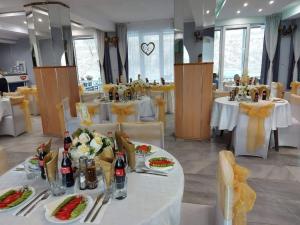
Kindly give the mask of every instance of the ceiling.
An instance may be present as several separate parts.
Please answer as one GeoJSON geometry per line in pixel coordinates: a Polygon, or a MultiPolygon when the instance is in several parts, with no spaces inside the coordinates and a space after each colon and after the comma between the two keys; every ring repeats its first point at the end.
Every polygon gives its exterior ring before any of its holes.
{"type": "MultiPolygon", "coordinates": [[[[134,22],[161,19],[172,19],[174,16],[174,0],[60,0],[70,6],[71,19],[82,24],[87,28],[95,28],[107,31],[113,31],[115,27],[115,23],[134,22]]],[[[268,5],[269,0],[231,0],[227,0],[217,20],[231,19],[238,17],[249,17],[269,15],[280,11],[284,7],[293,2],[298,2],[294,0],[275,0],[274,4],[268,5]],[[242,6],[246,1],[250,4],[246,8],[242,6]],[[258,12],[259,7],[263,9],[263,12],[258,12]],[[239,15],[235,12],[238,10],[242,11],[239,15]]],[[[214,0],[182,0],[184,3],[184,19],[187,21],[195,21],[196,26],[205,26],[213,23],[214,18],[213,15],[215,4],[214,0]],[[206,10],[210,10],[210,14],[205,14],[206,10]]],[[[10,39],[14,40],[27,35],[27,26],[23,23],[25,20],[25,16],[20,16],[16,17],[0,17],[0,39],[10,39]]],[[[0,12],[23,11],[23,5],[33,1],[27,0],[0,0],[0,12]]],[[[79,27],[73,27],[74,33],[84,33],[79,27]]]]}

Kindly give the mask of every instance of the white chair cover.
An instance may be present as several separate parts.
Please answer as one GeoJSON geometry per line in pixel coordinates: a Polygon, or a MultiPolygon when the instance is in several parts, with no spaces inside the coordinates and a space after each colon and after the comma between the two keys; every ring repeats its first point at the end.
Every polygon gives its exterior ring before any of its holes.
{"type": "Polygon", "coordinates": [[[72,133],[77,130],[80,126],[80,119],[77,117],[72,117],[70,112],[69,99],[70,98],[64,98],[62,101],[64,117],[65,126],[66,130],[67,130],[71,133],[72,133]]]}
{"type": "Polygon", "coordinates": [[[246,114],[239,112],[238,120],[237,125],[234,131],[233,138],[233,142],[235,153],[236,156],[243,155],[257,156],[266,159],[267,157],[268,152],[271,133],[272,128],[272,124],[271,115],[265,119],[264,125],[265,127],[265,141],[263,146],[255,151],[256,152],[251,152],[251,153],[247,151],[247,136],[248,122],[249,118],[246,114]]]}
{"type": "Polygon", "coordinates": [[[145,123],[139,122],[141,123],[122,123],[121,126],[121,131],[126,133],[129,136],[130,140],[154,145],[159,147],[164,148],[164,127],[163,123],[159,122],[149,122],[145,123]]]}
{"type": "Polygon", "coordinates": [[[271,90],[270,97],[275,98],[277,97],[277,82],[272,82],[271,85],[271,90]]]}
{"type": "Polygon", "coordinates": [[[114,137],[115,137],[115,133],[116,131],[120,131],[120,125],[117,123],[106,123],[104,124],[95,124],[89,127],[90,130],[94,130],[99,133],[106,136],[108,132],[112,132],[113,136],[114,137]]]}
{"type": "Polygon", "coordinates": [[[290,100],[292,115],[292,125],[286,128],[282,128],[278,129],[279,139],[279,146],[286,146],[300,148],[300,100],[300,96],[292,94],[291,93],[290,100]]]}

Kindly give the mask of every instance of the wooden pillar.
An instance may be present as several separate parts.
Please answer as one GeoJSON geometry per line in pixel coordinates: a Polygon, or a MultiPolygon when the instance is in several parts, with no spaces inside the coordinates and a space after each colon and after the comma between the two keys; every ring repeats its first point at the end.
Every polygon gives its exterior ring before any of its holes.
{"type": "Polygon", "coordinates": [[[196,63],[194,64],[176,64],[174,69],[175,71],[175,85],[176,89],[175,94],[175,134],[177,138],[201,140],[205,140],[210,138],[210,122],[212,103],[212,91],[213,69],[213,63],[196,63]]]}
{"type": "Polygon", "coordinates": [[[62,127],[60,127],[59,114],[56,106],[61,103],[64,98],[68,97],[70,101],[70,110],[72,116],[76,116],[76,107],[74,103],[79,102],[79,91],[78,87],[76,67],[74,66],[60,66],[58,67],[35,67],[34,70],[36,80],[36,84],[38,92],[39,102],[40,111],[43,129],[43,133],[47,135],[60,136],[63,132],[62,127]]]}

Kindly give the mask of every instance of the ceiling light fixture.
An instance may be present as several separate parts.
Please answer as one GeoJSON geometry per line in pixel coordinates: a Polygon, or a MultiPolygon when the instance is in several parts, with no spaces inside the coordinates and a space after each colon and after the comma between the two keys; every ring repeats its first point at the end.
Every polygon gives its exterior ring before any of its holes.
{"type": "Polygon", "coordinates": [[[23,21],[24,24],[27,24],[27,21],[23,21]]]}
{"type": "Polygon", "coordinates": [[[271,5],[275,2],[272,0],[270,2],[269,0],[269,5],[271,5]]]}
{"type": "Polygon", "coordinates": [[[249,6],[248,5],[248,3],[246,2],[242,5],[245,7],[249,6]]]}
{"type": "Polygon", "coordinates": [[[210,12],[210,10],[206,10],[206,14],[209,14],[210,12]]]}
{"type": "Polygon", "coordinates": [[[43,20],[40,18],[38,18],[38,22],[42,22],[43,20]]]}
{"type": "Polygon", "coordinates": [[[236,13],[239,14],[242,12],[239,10],[238,9],[236,13]]]}
{"type": "Polygon", "coordinates": [[[260,8],[259,10],[258,8],[258,12],[262,12],[264,10],[260,8]]]}

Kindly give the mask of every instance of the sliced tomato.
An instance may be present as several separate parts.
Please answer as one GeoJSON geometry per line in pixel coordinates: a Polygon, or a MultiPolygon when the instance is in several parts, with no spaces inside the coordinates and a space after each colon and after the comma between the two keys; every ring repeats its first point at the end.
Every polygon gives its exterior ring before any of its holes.
{"type": "Polygon", "coordinates": [[[7,204],[3,203],[0,203],[0,209],[5,208],[6,208],[7,204]]]}
{"type": "Polygon", "coordinates": [[[61,220],[68,220],[70,217],[70,213],[63,212],[59,212],[54,216],[57,218],[61,220]]]}
{"type": "Polygon", "coordinates": [[[13,194],[8,196],[8,197],[4,199],[1,203],[8,204],[9,204],[15,201],[20,197],[22,196],[22,192],[17,192],[13,194]]]}

